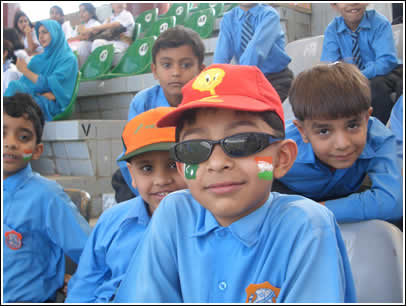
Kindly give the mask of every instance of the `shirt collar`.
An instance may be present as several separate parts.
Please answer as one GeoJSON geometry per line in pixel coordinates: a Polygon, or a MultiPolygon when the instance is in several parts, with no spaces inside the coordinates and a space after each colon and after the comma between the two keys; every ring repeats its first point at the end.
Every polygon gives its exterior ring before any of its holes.
{"type": "Polygon", "coordinates": [[[133,205],[132,206],[129,210],[126,217],[122,222],[123,223],[130,219],[136,219],[136,220],[139,224],[146,225],[149,223],[151,217],[150,217],[148,213],[147,206],[148,204],[139,196],[129,201],[134,201],[133,205]]]}
{"type": "MultiPolygon", "coordinates": [[[[256,16],[260,9],[260,4],[258,4],[248,10],[252,16],[256,16]]],[[[240,21],[242,19],[246,12],[247,11],[245,11],[239,7],[238,6],[237,13],[237,17],[240,21]]],[[[253,20],[252,18],[251,20],[253,20]]]]}
{"type": "MultiPolygon", "coordinates": [[[[236,238],[247,247],[251,247],[258,241],[259,237],[259,232],[262,226],[267,215],[266,212],[273,200],[273,196],[270,192],[269,197],[265,203],[259,208],[254,211],[248,215],[232,223],[228,228],[235,238],[236,238]]],[[[212,214],[207,209],[203,209],[203,212],[200,216],[198,220],[195,232],[191,235],[194,237],[197,237],[206,235],[218,228],[222,228],[212,214]]]]}
{"type": "Polygon", "coordinates": [[[3,187],[5,191],[10,192],[14,192],[16,191],[23,186],[28,179],[33,175],[32,169],[30,164],[28,163],[26,167],[18,171],[18,172],[11,176],[7,178],[3,181],[3,187]]]}
{"type": "MultiPolygon", "coordinates": [[[[369,11],[365,11],[364,15],[357,29],[359,28],[362,29],[370,29],[371,27],[371,22],[369,17],[370,13],[369,11]]],[[[338,19],[338,23],[337,32],[341,33],[342,32],[349,31],[347,32],[352,32],[345,23],[344,19],[341,15],[338,19]]]]}

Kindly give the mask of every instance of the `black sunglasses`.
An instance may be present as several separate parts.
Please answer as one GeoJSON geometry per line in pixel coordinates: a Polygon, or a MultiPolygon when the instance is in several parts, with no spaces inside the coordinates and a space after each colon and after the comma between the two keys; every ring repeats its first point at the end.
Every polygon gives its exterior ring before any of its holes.
{"type": "Polygon", "coordinates": [[[203,139],[189,140],[178,143],[170,148],[170,157],[176,161],[188,164],[198,164],[208,160],[213,150],[214,146],[219,143],[226,155],[234,158],[237,157],[245,157],[254,154],[263,150],[271,144],[281,140],[284,138],[277,138],[269,134],[254,132],[249,132],[247,133],[241,133],[229,136],[216,141],[203,139]]]}

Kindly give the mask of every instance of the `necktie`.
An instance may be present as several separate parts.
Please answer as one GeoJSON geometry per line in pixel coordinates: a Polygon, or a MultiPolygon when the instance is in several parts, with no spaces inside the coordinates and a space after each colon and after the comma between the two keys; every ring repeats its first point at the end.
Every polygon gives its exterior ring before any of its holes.
{"type": "Polygon", "coordinates": [[[254,31],[252,26],[249,20],[251,15],[248,11],[246,13],[244,22],[242,26],[241,37],[241,49],[243,53],[249,42],[254,34],[254,31]]]}
{"type": "Polygon", "coordinates": [[[353,63],[358,66],[359,69],[363,69],[364,68],[361,57],[360,52],[359,45],[358,41],[360,28],[358,28],[355,32],[351,32],[352,42],[352,46],[353,63]]]}

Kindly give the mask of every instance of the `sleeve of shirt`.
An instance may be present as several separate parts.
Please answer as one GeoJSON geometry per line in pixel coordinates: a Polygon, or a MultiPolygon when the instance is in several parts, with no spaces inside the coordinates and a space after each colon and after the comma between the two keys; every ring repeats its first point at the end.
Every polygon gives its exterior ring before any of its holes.
{"type": "Polygon", "coordinates": [[[400,169],[397,165],[395,145],[395,137],[387,137],[387,139],[376,152],[376,156],[370,161],[367,169],[367,173],[371,181],[371,188],[361,193],[354,193],[346,197],[328,201],[325,204],[334,214],[338,222],[354,222],[371,219],[396,220],[402,217],[402,189],[400,169]]]}
{"type": "Polygon", "coordinates": [[[253,65],[258,66],[260,62],[264,60],[269,55],[270,51],[275,45],[276,40],[279,36],[282,30],[281,28],[279,15],[269,11],[263,16],[261,21],[255,29],[255,33],[240,58],[239,63],[241,65],[253,65]]]}
{"type": "Polygon", "coordinates": [[[170,203],[165,203],[164,199],[154,214],[146,231],[142,241],[131,259],[128,270],[124,277],[116,294],[114,301],[115,303],[138,302],[144,303],[148,302],[159,303],[182,303],[180,283],[178,273],[178,266],[176,254],[176,243],[172,240],[175,236],[176,222],[168,222],[168,220],[175,220],[176,216],[170,213],[170,210],[165,209],[166,204],[170,206],[170,203]]]}
{"type": "Polygon", "coordinates": [[[397,52],[395,46],[391,25],[387,22],[388,23],[382,23],[376,30],[373,38],[371,42],[371,49],[373,49],[375,54],[375,61],[370,61],[365,64],[365,68],[361,72],[369,79],[376,77],[378,75],[385,75],[392,71],[398,64],[397,57],[397,52]]]}
{"type": "Polygon", "coordinates": [[[128,116],[128,121],[129,121],[139,114],[144,112],[145,110],[144,106],[145,102],[144,95],[141,93],[135,95],[130,104],[128,116]]]}
{"type": "Polygon", "coordinates": [[[134,19],[131,13],[127,11],[126,12],[126,13],[119,16],[118,20],[122,26],[123,25],[126,28],[130,26],[135,24],[134,19]]]}
{"type": "Polygon", "coordinates": [[[102,240],[104,235],[100,228],[102,223],[103,218],[101,216],[91,234],[83,250],[77,270],[71,279],[68,284],[68,294],[65,302],[72,303],[94,303],[97,299],[96,293],[98,288],[103,284],[107,270],[105,262],[105,252],[107,251],[102,248],[98,242],[98,240],[102,240]]]}
{"type": "Polygon", "coordinates": [[[321,57],[321,61],[324,62],[333,62],[337,61],[342,60],[342,56],[341,54],[339,45],[337,41],[337,35],[334,29],[334,26],[330,25],[332,26],[328,26],[326,30],[325,29],[323,44],[321,57]]]}
{"type": "Polygon", "coordinates": [[[75,263],[78,263],[81,254],[91,230],[89,225],[85,219],[80,214],[76,206],[72,203],[67,194],[62,191],[54,191],[58,193],[54,195],[49,194],[50,200],[48,207],[46,219],[46,228],[48,235],[55,245],[59,246],[75,263]]]}
{"type": "Polygon", "coordinates": [[[291,246],[289,260],[287,266],[286,276],[280,293],[277,302],[292,303],[299,301],[305,303],[333,303],[356,302],[356,297],[355,288],[349,261],[344,243],[341,236],[340,231],[331,213],[328,222],[312,217],[312,220],[301,224],[296,235],[295,243],[291,246]]]}
{"type": "Polygon", "coordinates": [[[228,64],[231,60],[234,54],[233,40],[232,37],[233,33],[232,32],[232,28],[228,19],[230,18],[223,17],[220,23],[220,30],[216,45],[215,53],[214,54],[213,63],[228,64]]]}

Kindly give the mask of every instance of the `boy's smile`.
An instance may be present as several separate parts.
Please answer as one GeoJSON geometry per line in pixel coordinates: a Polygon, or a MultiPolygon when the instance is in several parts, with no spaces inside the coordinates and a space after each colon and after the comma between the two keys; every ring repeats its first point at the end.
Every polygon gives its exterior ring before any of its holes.
{"type": "Polygon", "coordinates": [[[353,31],[355,31],[360,23],[362,19],[368,3],[337,3],[333,4],[333,6],[342,16],[344,18],[345,22],[349,28],[353,31]]]}

